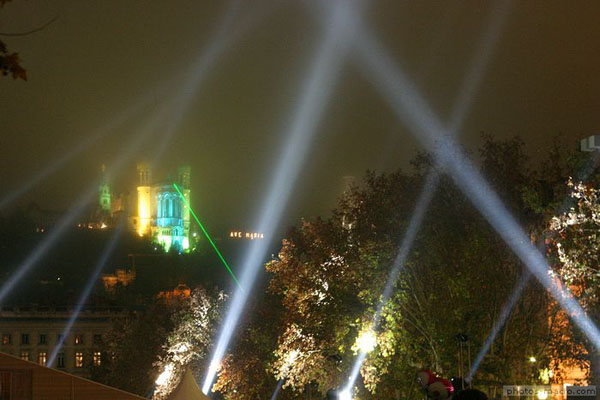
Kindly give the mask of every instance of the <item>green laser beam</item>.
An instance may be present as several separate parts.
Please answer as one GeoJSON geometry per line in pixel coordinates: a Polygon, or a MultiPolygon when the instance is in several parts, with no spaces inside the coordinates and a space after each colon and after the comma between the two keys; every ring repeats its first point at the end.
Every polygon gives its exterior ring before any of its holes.
{"type": "Polygon", "coordinates": [[[173,183],[173,185],[176,190],[185,204],[189,209],[192,215],[196,221],[215,251],[222,262],[237,285],[240,290],[243,290],[237,278],[234,273],[213,241],[194,211],[189,203],[181,191],[176,183],[173,183]]]}

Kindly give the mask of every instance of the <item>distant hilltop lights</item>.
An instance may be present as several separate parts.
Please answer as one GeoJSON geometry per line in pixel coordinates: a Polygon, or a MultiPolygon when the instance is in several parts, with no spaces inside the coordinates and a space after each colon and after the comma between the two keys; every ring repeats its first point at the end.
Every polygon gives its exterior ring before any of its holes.
{"type": "Polygon", "coordinates": [[[232,231],[229,233],[229,237],[233,239],[246,239],[251,240],[260,239],[264,239],[264,233],[252,232],[232,231]]]}

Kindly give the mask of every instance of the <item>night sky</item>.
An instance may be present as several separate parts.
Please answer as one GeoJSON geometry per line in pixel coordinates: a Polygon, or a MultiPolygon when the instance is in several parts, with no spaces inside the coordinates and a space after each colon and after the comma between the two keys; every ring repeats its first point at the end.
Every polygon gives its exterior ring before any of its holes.
{"type": "MultiPolygon", "coordinates": [[[[140,112],[20,199],[20,205],[34,201],[49,209],[66,209],[98,174],[102,163],[109,164],[135,130],[141,128],[171,100],[158,87],[179,78],[202,53],[228,6],[226,1],[176,0],[163,1],[121,0],[83,1],[15,0],[0,10],[0,33],[28,31],[57,16],[57,20],[40,32],[21,37],[0,36],[12,51],[18,51],[28,72],[28,82],[0,78],[0,192],[4,195],[101,128],[107,126],[141,98],[146,101],[140,112]]],[[[156,167],[155,177],[162,178],[179,163],[192,166],[192,202],[208,225],[217,231],[232,227],[249,228],[267,191],[301,84],[323,30],[304,1],[284,2],[244,1],[234,19],[234,28],[262,7],[273,9],[256,28],[247,32],[222,55],[193,97],[156,167]]],[[[521,135],[532,157],[540,159],[553,136],[561,132],[575,141],[600,130],[600,1],[515,1],[459,138],[466,148],[476,150],[482,130],[498,138],[521,135]]],[[[320,127],[287,214],[286,223],[329,212],[341,190],[343,175],[362,176],[366,170],[387,171],[406,166],[419,147],[360,73],[352,59],[347,60],[320,127]]],[[[377,1],[367,6],[364,17],[399,64],[404,67],[443,119],[447,119],[480,37],[488,23],[491,3],[480,1],[377,1]]],[[[116,190],[134,190],[136,161],[147,159],[159,140],[149,138],[115,177],[116,190]]],[[[170,85],[171,92],[182,94],[195,88],[170,85]]]]}

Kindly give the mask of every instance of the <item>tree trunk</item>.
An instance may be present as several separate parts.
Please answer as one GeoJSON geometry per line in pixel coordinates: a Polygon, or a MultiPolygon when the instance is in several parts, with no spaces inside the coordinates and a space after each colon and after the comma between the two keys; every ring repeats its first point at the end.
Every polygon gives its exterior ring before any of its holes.
{"type": "MultiPolygon", "coordinates": [[[[591,355],[590,360],[590,380],[587,385],[595,385],[598,387],[600,384],[600,351],[596,349],[592,349],[590,352],[591,355]]],[[[596,400],[600,400],[600,394],[597,390],[596,400]]]]}
{"type": "Polygon", "coordinates": [[[305,399],[308,400],[312,400],[311,386],[313,385],[309,384],[306,384],[305,387],[305,399]]]}

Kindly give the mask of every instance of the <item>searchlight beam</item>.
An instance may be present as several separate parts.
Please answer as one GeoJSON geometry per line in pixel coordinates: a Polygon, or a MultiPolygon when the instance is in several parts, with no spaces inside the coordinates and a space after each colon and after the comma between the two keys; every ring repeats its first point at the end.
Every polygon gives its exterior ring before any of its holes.
{"type": "Polygon", "coordinates": [[[68,336],[71,330],[93,289],[108,259],[114,250],[123,228],[123,224],[122,222],[112,234],[110,239],[104,249],[101,257],[96,265],[92,274],[89,278],[68,321],[58,342],[54,348],[48,359],[47,366],[51,366],[61,349],[64,342],[68,336]]]}
{"type": "Polygon", "coordinates": [[[557,279],[551,275],[552,270],[543,256],[530,242],[528,237],[504,205],[498,196],[477,170],[473,163],[469,160],[443,127],[435,114],[403,72],[383,50],[373,36],[363,29],[356,37],[354,41],[357,59],[369,79],[392,107],[397,117],[406,124],[413,135],[427,148],[432,150],[438,163],[447,167],[447,171],[457,185],[515,253],[537,278],[549,291],[561,306],[571,315],[573,320],[596,347],[600,348],[600,333],[583,309],[567,288],[557,279]]]}
{"type": "MultiPolygon", "coordinates": [[[[266,199],[258,224],[261,232],[265,232],[267,236],[275,230],[282,215],[309,149],[314,134],[330,96],[352,33],[353,21],[348,12],[346,2],[337,2],[333,9],[324,39],[321,41],[305,82],[298,106],[294,111],[289,128],[285,133],[287,140],[266,199]]],[[[242,266],[241,284],[245,291],[238,290],[234,293],[209,365],[202,389],[205,394],[209,392],[221,361],[224,356],[236,326],[242,314],[249,292],[252,288],[268,249],[266,243],[257,241],[253,244],[242,266]]]]}
{"type": "MultiPolygon", "coordinates": [[[[490,22],[486,31],[479,42],[478,48],[472,61],[469,71],[463,81],[462,87],[455,101],[455,105],[449,124],[450,135],[455,136],[460,129],[471,105],[492,56],[492,50],[496,45],[507,19],[509,8],[509,2],[500,2],[497,7],[493,8],[490,17],[490,22]]],[[[382,297],[373,319],[373,329],[377,328],[384,308],[393,293],[394,286],[400,273],[403,269],[419,229],[431,202],[439,181],[439,174],[433,167],[427,175],[425,184],[417,200],[416,206],[403,239],[397,256],[393,263],[382,297]]],[[[353,365],[346,389],[351,392],[359,375],[362,364],[368,353],[361,350],[353,365]]]]}

